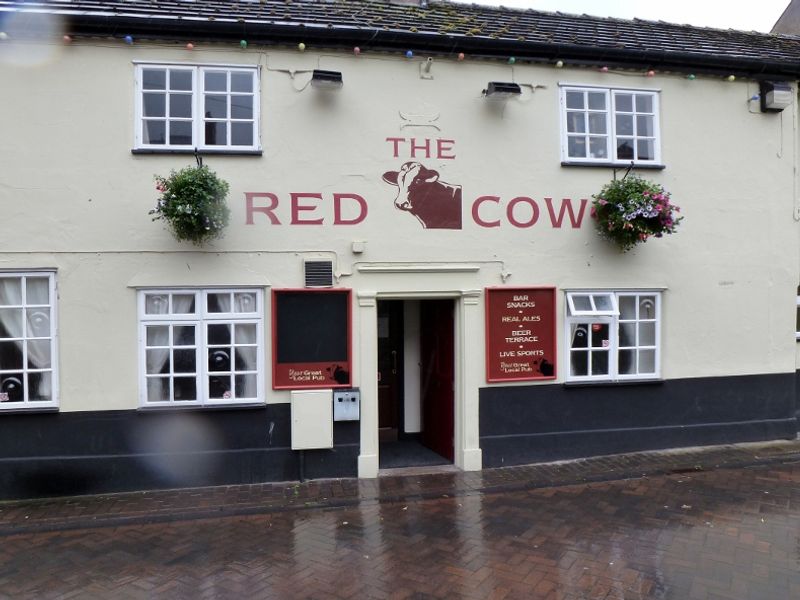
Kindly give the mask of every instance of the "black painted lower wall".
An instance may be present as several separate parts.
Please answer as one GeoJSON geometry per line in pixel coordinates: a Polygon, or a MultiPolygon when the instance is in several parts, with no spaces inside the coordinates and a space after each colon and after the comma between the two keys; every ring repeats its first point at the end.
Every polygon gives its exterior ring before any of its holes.
{"type": "MultiPolygon", "coordinates": [[[[278,404],[260,408],[179,412],[110,411],[69,413],[4,414],[0,420],[0,498],[21,498],[137,490],[298,480],[300,476],[300,453],[290,449],[290,404],[278,404]]],[[[336,422],[334,426],[334,449],[305,451],[304,476],[309,479],[324,477],[353,477],[357,475],[357,458],[359,451],[359,422],[336,422]]]]}
{"type": "Polygon", "coordinates": [[[797,397],[800,373],[668,380],[663,382],[638,384],[567,386],[562,384],[481,388],[480,393],[480,441],[484,467],[525,464],[544,461],[676,447],[733,443],[795,437],[798,430],[797,397]]]}

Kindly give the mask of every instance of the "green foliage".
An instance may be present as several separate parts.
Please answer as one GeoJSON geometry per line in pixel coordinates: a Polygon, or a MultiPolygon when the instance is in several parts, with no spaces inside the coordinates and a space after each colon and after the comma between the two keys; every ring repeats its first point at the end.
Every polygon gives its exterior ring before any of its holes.
{"type": "Polygon", "coordinates": [[[161,194],[154,209],[148,212],[155,220],[165,220],[176,238],[182,241],[190,241],[198,246],[222,236],[224,228],[228,225],[230,212],[225,201],[230,186],[205,166],[185,167],[177,172],[173,170],[167,178],[156,176],[156,188],[161,194]]]}
{"type": "Polygon", "coordinates": [[[594,195],[591,210],[591,216],[596,222],[598,234],[618,245],[624,253],[639,243],[643,243],[651,236],[659,238],[666,234],[673,234],[684,217],[676,217],[681,208],[670,203],[670,194],[660,185],[643,179],[635,175],[631,175],[620,180],[615,180],[604,186],[599,194],[594,195]]]}

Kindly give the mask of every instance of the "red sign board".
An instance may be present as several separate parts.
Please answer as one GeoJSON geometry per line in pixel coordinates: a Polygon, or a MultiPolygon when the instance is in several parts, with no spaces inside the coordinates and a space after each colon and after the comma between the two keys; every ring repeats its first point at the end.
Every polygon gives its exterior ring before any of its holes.
{"type": "Polygon", "coordinates": [[[500,287],[486,289],[486,374],[488,382],[556,379],[556,374],[555,287],[529,287],[521,288],[500,287]]]}

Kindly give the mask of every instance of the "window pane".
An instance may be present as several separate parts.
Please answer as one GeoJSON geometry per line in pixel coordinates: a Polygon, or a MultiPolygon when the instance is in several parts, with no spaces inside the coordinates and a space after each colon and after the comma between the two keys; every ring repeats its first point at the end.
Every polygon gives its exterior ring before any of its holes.
{"type": "Polygon", "coordinates": [[[609,295],[603,294],[597,295],[592,295],[594,301],[595,307],[598,311],[614,311],[614,305],[609,295]]]}
{"type": "Polygon", "coordinates": [[[633,150],[633,144],[632,140],[628,139],[626,140],[618,140],[617,155],[617,159],[634,159],[633,150]]]}
{"type": "Polygon", "coordinates": [[[636,296],[620,296],[619,301],[620,319],[625,320],[636,320],[636,296]]]}
{"type": "Polygon", "coordinates": [[[608,351],[591,351],[591,375],[605,375],[609,373],[609,355],[608,351]]]}
{"type": "Polygon", "coordinates": [[[227,127],[225,122],[207,122],[205,125],[205,145],[227,145],[227,127]]]}
{"type": "Polygon", "coordinates": [[[204,116],[207,118],[216,118],[223,119],[228,117],[228,96],[224,95],[205,95],[205,101],[204,116]]]}
{"type": "Polygon", "coordinates": [[[245,398],[256,398],[257,392],[256,376],[251,374],[246,375],[237,375],[235,378],[236,389],[235,387],[235,396],[240,399],[245,398]]]}
{"type": "Polygon", "coordinates": [[[211,72],[207,71],[205,74],[205,91],[220,91],[224,92],[227,91],[227,72],[211,72]]]}
{"type": "Polygon", "coordinates": [[[185,70],[170,70],[170,89],[177,91],[192,91],[192,72],[185,70]]]}
{"type": "Polygon", "coordinates": [[[20,402],[24,400],[24,389],[22,381],[22,374],[7,374],[3,375],[0,375],[0,392],[8,394],[9,402],[20,402]]]}
{"type": "Polygon", "coordinates": [[[591,137],[589,141],[590,145],[590,156],[593,158],[607,158],[607,141],[605,137],[591,137]]]}
{"type": "Polygon", "coordinates": [[[27,353],[28,363],[27,367],[31,369],[48,369],[52,367],[51,358],[51,344],[50,340],[32,340],[27,342],[27,353]]]}
{"type": "Polygon", "coordinates": [[[177,314],[195,314],[195,294],[172,294],[172,313],[177,314]]]}
{"type": "Polygon", "coordinates": [[[571,295],[574,307],[576,311],[592,311],[592,306],[590,298],[588,295],[571,295]]]}
{"type": "Polygon", "coordinates": [[[636,363],[636,350],[620,350],[618,357],[618,368],[620,374],[637,374],[636,363]]]}
{"type": "Polygon", "coordinates": [[[609,345],[609,332],[610,328],[608,323],[593,323],[591,327],[591,347],[600,347],[607,348],[609,345]]]}
{"type": "Polygon", "coordinates": [[[221,348],[217,349],[209,350],[209,356],[208,367],[210,371],[218,372],[225,371],[231,371],[231,348],[221,348]]]}
{"type": "Polygon", "coordinates": [[[145,294],[145,314],[168,314],[169,310],[169,297],[165,294],[145,294]]]}
{"type": "Polygon", "coordinates": [[[0,342],[0,371],[19,370],[23,369],[23,356],[21,342],[5,341],[7,342],[0,342]]]}
{"type": "Polygon", "coordinates": [[[192,118],[192,96],[188,94],[170,94],[169,100],[170,112],[170,117],[177,118],[192,118]]]}
{"type": "Polygon", "coordinates": [[[638,346],[655,346],[656,340],[656,326],[655,322],[644,322],[639,324],[639,333],[638,346]]]}
{"type": "Polygon", "coordinates": [[[653,97],[649,95],[636,94],[636,112],[647,113],[653,113],[653,97]]]}
{"type": "Polygon", "coordinates": [[[616,131],[617,135],[633,135],[633,117],[630,115],[616,115],[616,131]]]}
{"type": "Polygon", "coordinates": [[[0,280],[0,306],[21,305],[22,301],[21,284],[21,279],[17,277],[10,278],[8,277],[2,277],[0,280]]]}
{"type": "Polygon", "coordinates": [[[49,305],[49,279],[41,277],[30,277],[26,279],[26,303],[29,305],[49,305]]]}
{"type": "Polygon", "coordinates": [[[161,346],[169,346],[169,326],[146,326],[146,344],[148,347],[161,346]]]}
{"type": "Polygon", "coordinates": [[[28,373],[28,399],[35,402],[52,400],[52,374],[49,372],[28,373]]]}
{"type": "Polygon", "coordinates": [[[586,157],[586,145],[584,137],[568,137],[568,157],[579,157],[581,158],[586,157]]]}
{"type": "Polygon", "coordinates": [[[231,395],[231,380],[230,376],[220,376],[217,375],[209,377],[209,394],[211,399],[228,399],[231,395]]]}
{"type": "Polygon", "coordinates": [[[235,324],[235,343],[239,345],[244,344],[256,344],[257,328],[256,324],[235,324]]]}
{"type": "Polygon", "coordinates": [[[653,117],[651,116],[645,116],[639,115],[636,117],[637,125],[637,136],[646,136],[650,137],[654,136],[653,117]]]}
{"type": "Polygon", "coordinates": [[[640,350],[638,353],[639,364],[637,369],[639,374],[655,373],[655,350],[640,350]]]}
{"type": "Polygon", "coordinates": [[[583,323],[579,324],[571,324],[571,348],[584,348],[588,347],[588,324],[583,323]]]}
{"type": "Polygon", "coordinates": [[[170,352],[168,348],[159,348],[157,349],[150,349],[146,350],[146,374],[165,374],[170,372],[170,352]]]}
{"type": "Polygon", "coordinates": [[[588,375],[588,352],[584,351],[572,351],[570,354],[570,374],[573,376],[584,376],[588,375]]]}
{"type": "Polygon", "coordinates": [[[147,378],[147,401],[152,402],[169,401],[169,378],[147,378]]]}
{"type": "Polygon", "coordinates": [[[191,346],[195,345],[195,326],[175,326],[173,332],[174,339],[173,341],[173,345],[178,346],[191,346]]]}
{"type": "Polygon", "coordinates": [[[231,96],[231,118],[238,119],[253,119],[253,96],[235,96],[231,96]]]}
{"type": "Polygon", "coordinates": [[[166,144],[166,125],[164,121],[144,121],[144,126],[143,135],[145,144],[166,144]]]}
{"type": "Polygon", "coordinates": [[[637,140],[637,158],[640,160],[655,160],[654,147],[654,140],[637,140]]]}
{"type": "Polygon", "coordinates": [[[239,313],[251,313],[257,311],[256,295],[253,293],[234,293],[234,312],[239,313]]]}
{"type": "Polygon", "coordinates": [[[581,112],[567,112],[567,131],[570,133],[583,133],[586,131],[585,122],[585,113],[581,112]]]}
{"type": "Polygon", "coordinates": [[[197,400],[197,394],[196,377],[177,377],[173,379],[174,391],[174,401],[193,401],[197,400]]]}
{"type": "Polygon", "coordinates": [[[166,71],[163,69],[143,69],[142,74],[143,89],[150,90],[162,90],[166,89],[166,71]]]}
{"type": "Polygon", "coordinates": [[[207,332],[207,342],[211,345],[226,345],[231,343],[231,324],[216,324],[214,325],[208,325],[207,332]]]}
{"type": "Polygon", "coordinates": [[[23,331],[23,313],[21,308],[0,308],[0,339],[5,338],[18,338],[22,337],[23,331]]]}
{"type": "Polygon", "coordinates": [[[146,117],[166,117],[166,95],[159,93],[145,93],[143,96],[143,115],[146,117]]]}
{"type": "Polygon", "coordinates": [[[590,92],[587,94],[588,98],[588,105],[589,109],[594,110],[606,110],[606,97],[605,93],[601,92],[590,92]]]}
{"type": "Polygon", "coordinates": [[[253,146],[253,123],[231,123],[231,145],[244,146],[253,146]]]}
{"type": "Polygon", "coordinates": [[[27,315],[27,337],[49,337],[51,334],[49,311],[47,309],[35,308],[26,310],[27,315]]]}
{"type": "Polygon", "coordinates": [[[616,111],[627,112],[633,112],[633,96],[630,94],[615,94],[615,107],[616,111]]]}
{"type": "Polygon", "coordinates": [[[235,352],[235,370],[240,371],[255,371],[257,367],[256,363],[257,359],[257,347],[238,347],[235,352]]]}
{"type": "Polygon", "coordinates": [[[655,305],[655,296],[639,296],[639,319],[656,319],[655,305]]]}
{"type": "Polygon", "coordinates": [[[619,347],[633,347],[637,345],[636,330],[636,323],[619,323],[619,347]]]}
{"type": "Polygon", "coordinates": [[[194,349],[177,349],[173,351],[173,362],[174,366],[173,371],[176,373],[194,373],[196,370],[196,354],[194,349]]]}
{"type": "Polygon", "coordinates": [[[192,145],[192,124],[188,121],[170,121],[170,145],[192,145]]]}
{"type": "Polygon", "coordinates": [[[207,296],[207,310],[211,313],[231,313],[231,295],[228,293],[209,293],[207,296]]]}
{"type": "Polygon", "coordinates": [[[231,72],[231,92],[242,92],[249,93],[253,92],[253,73],[231,72]]]}
{"type": "Polygon", "coordinates": [[[567,108],[574,109],[584,109],[584,93],[577,91],[568,91],[566,94],[566,102],[567,108]]]}
{"type": "Polygon", "coordinates": [[[598,133],[603,134],[607,133],[606,120],[606,113],[589,113],[589,133],[598,133]]]}

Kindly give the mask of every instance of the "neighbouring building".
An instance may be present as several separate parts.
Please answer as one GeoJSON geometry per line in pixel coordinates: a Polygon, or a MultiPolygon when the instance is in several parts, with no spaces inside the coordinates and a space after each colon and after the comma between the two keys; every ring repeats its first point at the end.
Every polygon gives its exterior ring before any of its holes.
{"type": "Polygon", "coordinates": [[[792,335],[800,300],[797,80],[800,76],[800,40],[795,37],[438,2],[268,0],[225,2],[139,0],[0,2],[0,495],[7,497],[334,477],[376,477],[383,468],[443,462],[464,470],[639,450],[796,437],[799,320],[792,335]],[[199,246],[178,240],[150,214],[160,195],[155,178],[201,162],[229,184],[230,221],[223,238],[199,246]],[[622,252],[596,232],[592,202],[605,183],[637,175],[665,188],[684,217],[677,231],[622,252]]]}

